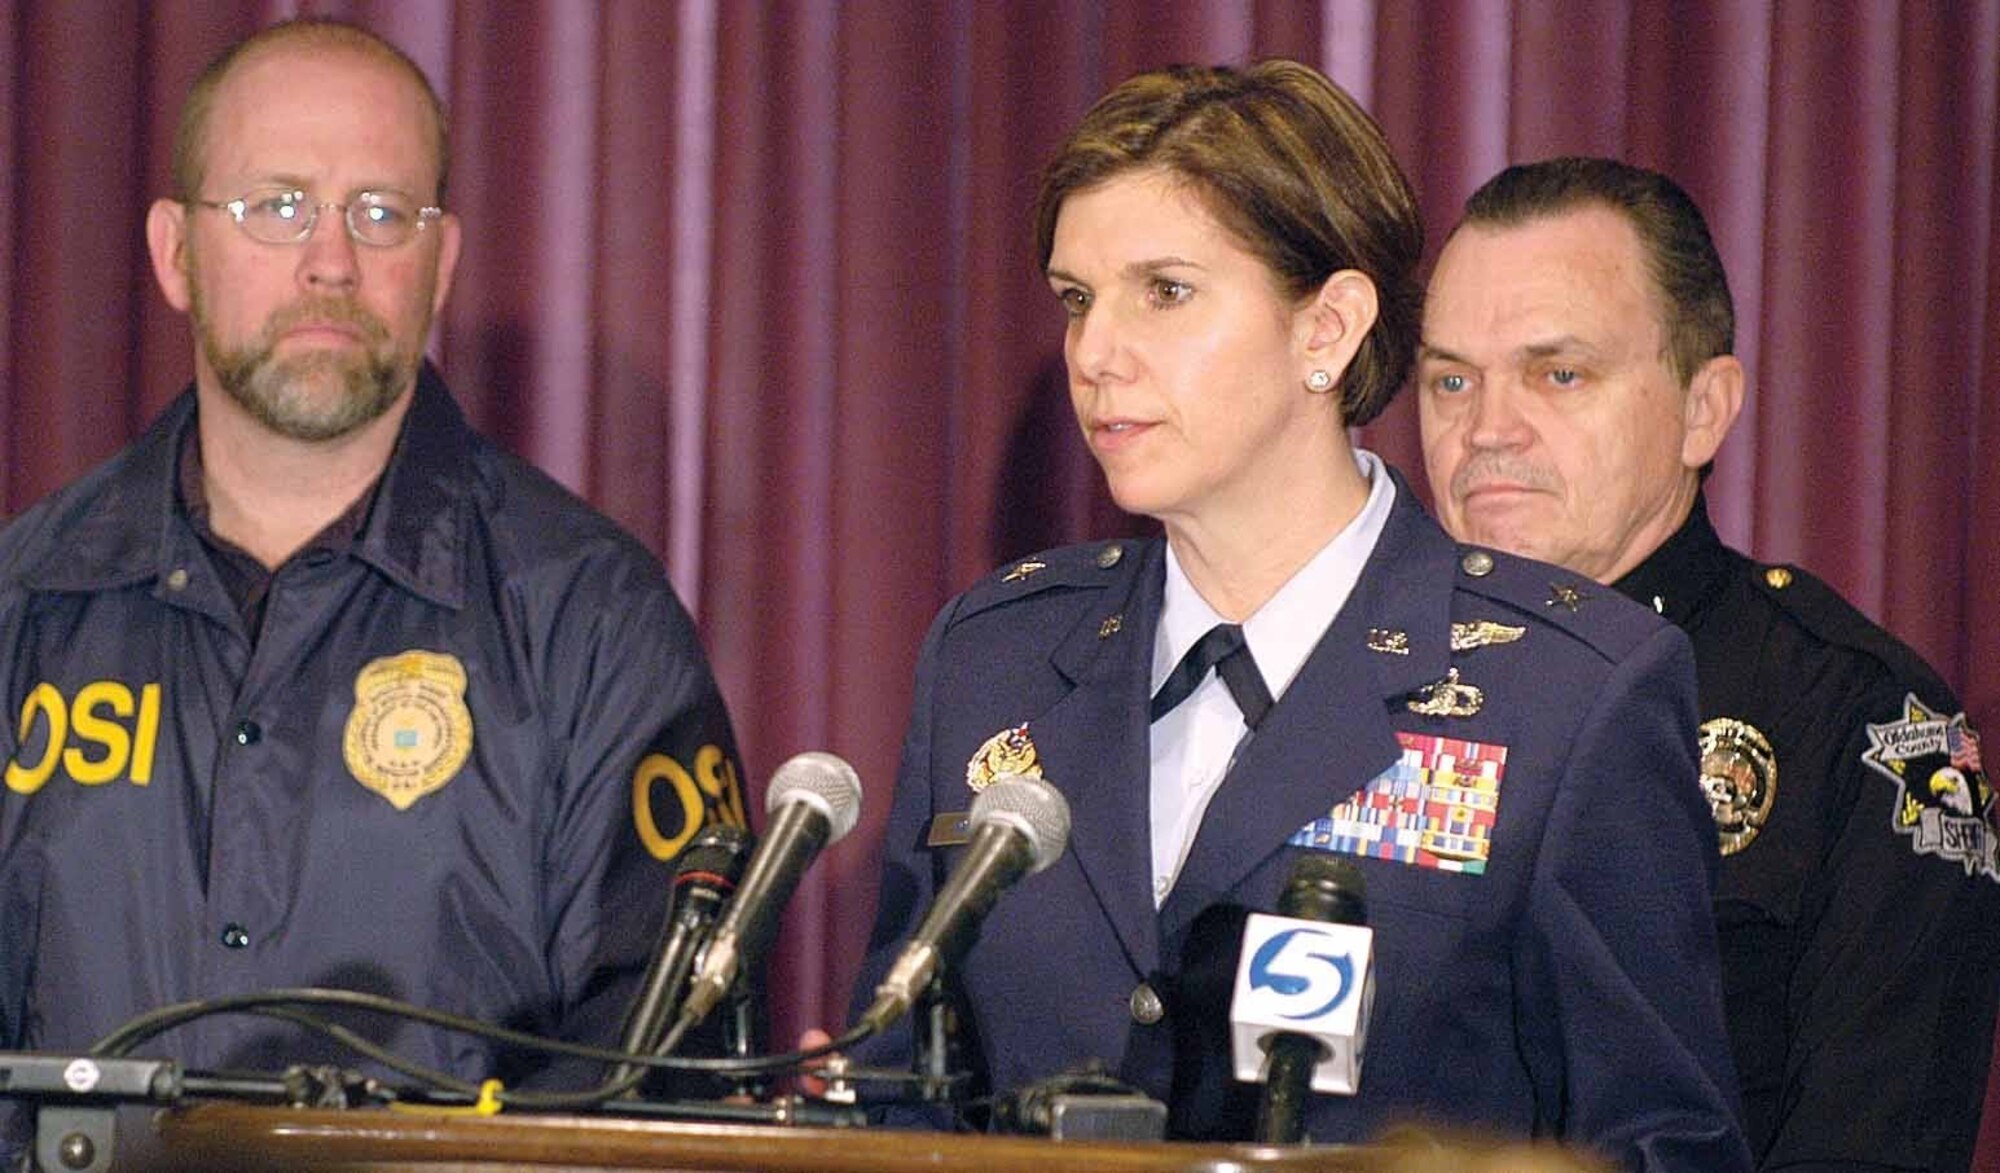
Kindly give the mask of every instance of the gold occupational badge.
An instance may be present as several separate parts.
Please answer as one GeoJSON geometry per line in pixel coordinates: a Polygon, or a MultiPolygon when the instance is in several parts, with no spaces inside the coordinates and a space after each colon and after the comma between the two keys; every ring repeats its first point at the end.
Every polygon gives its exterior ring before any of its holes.
{"type": "Polygon", "coordinates": [[[1023,723],[995,734],[984,742],[969,759],[966,770],[967,785],[976,793],[982,791],[1000,778],[1012,775],[1023,775],[1038,779],[1043,777],[1036,750],[1029,735],[1027,723],[1023,723]]]}
{"type": "Polygon", "coordinates": [[[1476,714],[1483,704],[1483,689],[1460,682],[1458,667],[1452,666],[1444,679],[1422,687],[1407,704],[1409,710],[1422,715],[1450,717],[1468,717],[1476,714]]]}
{"type": "Polygon", "coordinates": [[[1735,718],[1719,717],[1703,722],[1699,732],[1701,782],[1717,825],[1721,855],[1728,856],[1745,848],[1759,833],[1768,818],[1776,794],[1777,770],[1774,751],[1766,737],[1756,727],[1735,718]]]}
{"type": "Polygon", "coordinates": [[[1047,564],[1039,560],[1029,559],[1017,564],[1000,579],[1004,583],[1011,583],[1023,580],[1046,568],[1047,564]]]}
{"type": "Polygon", "coordinates": [[[1524,626],[1507,625],[1488,620],[1481,620],[1476,622],[1454,622],[1451,626],[1450,650],[1454,652],[1463,652],[1485,647],[1514,642],[1522,638],[1527,630],[1524,626]]]}
{"type": "Polygon", "coordinates": [[[343,750],[346,764],[357,781],[402,811],[450,781],[465,763],[473,744],[473,720],[465,700],[467,677],[463,664],[450,654],[414,650],[377,659],[365,666],[355,680],[356,701],[345,728],[343,750]]]}
{"type": "Polygon", "coordinates": [[[1401,630],[1377,628],[1370,628],[1367,639],[1367,649],[1378,653],[1405,656],[1409,654],[1409,640],[1407,632],[1401,630]]]}

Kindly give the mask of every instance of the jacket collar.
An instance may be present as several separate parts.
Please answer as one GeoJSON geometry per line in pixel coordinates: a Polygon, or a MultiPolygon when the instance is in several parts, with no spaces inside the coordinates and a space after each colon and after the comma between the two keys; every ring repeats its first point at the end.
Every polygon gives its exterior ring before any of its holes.
{"type": "Polygon", "coordinates": [[[1688,516],[1674,534],[1638,566],[1614,583],[1612,588],[1664,616],[1683,629],[1711,595],[1724,586],[1731,567],[1730,554],[1711,525],[1703,495],[1698,493],[1688,516]]]}
{"type": "Polygon", "coordinates": [[[464,564],[471,523],[471,497],[477,474],[473,460],[478,439],[434,367],[424,362],[403,429],[384,472],[374,509],[356,544],[356,554],[408,590],[454,610],[464,607],[467,593],[464,564]]]}
{"type": "MultiPolygon", "coordinates": [[[[197,408],[193,387],[184,390],[134,444],[93,477],[98,483],[73,500],[63,556],[50,558],[24,575],[24,584],[34,590],[92,592],[169,580],[176,570],[205,563],[206,554],[185,515],[176,485],[180,446],[194,439],[197,408]]],[[[463,569],[468,521],[469,465],[477,439],[429,362],[422,366],[410,409],[379,486],[376,504],[355,546],[355,554],[409,590],[450,608],[462,607],[466,592],[463,569]]]]}

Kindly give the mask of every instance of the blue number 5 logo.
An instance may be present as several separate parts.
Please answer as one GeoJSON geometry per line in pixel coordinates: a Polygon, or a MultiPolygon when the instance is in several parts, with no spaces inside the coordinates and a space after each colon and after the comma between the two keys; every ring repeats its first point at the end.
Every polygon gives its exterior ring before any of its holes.
{"type": "Polygon", "coordinates": [[[1311,938],[1331,939],[1330,935],[1306,929],[1290,928],[1275,935],[1258,948],[1252,959],[1249,977],[1252,990],[1268,988],[1281,997],[1292,999],[1308,994],[1317,979],[1312,970],[1323,967],[1331,970],[1336,980],[1335,992],[1324,1003],[1306,1012],[1279,1016],[1296,1021],[1305,1021],[1320,1017],[1339,1005],[1347,995],[1353,982],[1353,964],[1349,955],[1311,951],[1311,938]],[[1299,949],[1289,950],[1295,938],[1301,938],[1299,949]]]}

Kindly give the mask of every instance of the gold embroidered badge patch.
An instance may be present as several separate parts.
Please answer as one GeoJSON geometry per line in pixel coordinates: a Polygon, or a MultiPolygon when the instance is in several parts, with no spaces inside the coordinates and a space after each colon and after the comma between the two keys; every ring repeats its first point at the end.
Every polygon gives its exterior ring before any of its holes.
{"type": "Polygon", "coordinates": [[[343,747],[345,762],[357,781],[402,811],[449,782],[463,766],[473,745],[473,722],[465,697],[467,677],[463,664],[450,654],[413,650],[372,661],[355,678],[356,701],[345,728],[343,747]]]}
{"type": "Polygon", "coordinates": [[[1010,775],[1024,775],[1036,778],[1043,778],[1036,749],[1029,735],[1026,723],[997,732],[978,748],[967,763],[966,778],[968,786],[977,794],[998,779],[1010,775]]]}

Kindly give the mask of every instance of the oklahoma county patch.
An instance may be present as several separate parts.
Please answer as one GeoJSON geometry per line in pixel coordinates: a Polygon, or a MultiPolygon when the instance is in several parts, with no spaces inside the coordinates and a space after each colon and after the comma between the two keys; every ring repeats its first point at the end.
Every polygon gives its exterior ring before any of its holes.
{"type": "Polygon", "coordinates": [[[1891,823],[1895,832],[1910,837],[1912,850],[1961,864],[1967,871],[2000,881],[2000,868],[1996,868],[1995,798],[1983,770],[1978,736],[1962,713],[1949,716],[1928,709],[1913,693],[1906,695],[1901,720],[1866,726],[1870,746],[1862,753],[1863,762],[1899,787],[1891,823]]]}
{"type": "Polygon", "coordinates": [[[345,728],[343,749],[346,765],[358,782],[402,811],[451,780],[465,763],[473,744],[472,718],[465,699],[468,678],[462,662],[450,654],[413,650],[375,660],[364,667],[354,682],[356,701],[345,728]]]}
{"type": "Polygon", "coordinates": [[[1508,747],[1440,736],[1398,732],[1403,751],[1397,761],[1327,815],[1314,820],[1290,837],[1289,845],[1403,862],[1437,870],[1477,875],[1486,870],[1508,747]]]}

